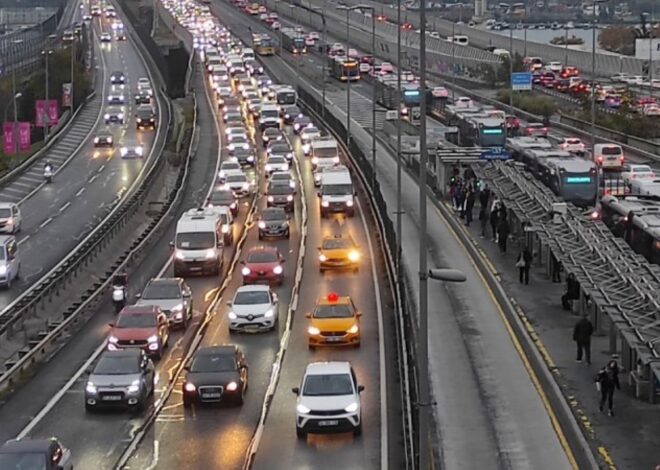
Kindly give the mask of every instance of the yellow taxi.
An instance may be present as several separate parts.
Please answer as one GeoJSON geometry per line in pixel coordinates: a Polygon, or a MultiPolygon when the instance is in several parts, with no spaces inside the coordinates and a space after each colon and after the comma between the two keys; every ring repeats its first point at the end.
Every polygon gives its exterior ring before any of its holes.
{"type": "Polygon", "coordinates": [[[358,270],[360,261],[360,253],[357,245],[353,239],[349,236],[336,235],[323,238],[321,246],[318,247],[319,253],[319,260],[320,264],[319,269],[321,273],[329,269],[352,269],[355,273],[358,270]]]}
{"type": "Polygon", "coordinates": [[[318,300],[313,311],[305,316],[311,320],[308,327],[308,345],[310,349],[320,346],[351,346],[360,347],[360,337],[359,318],[361,314],[357,309],[349,296],[341,296],[333,292],[318,300]]]}

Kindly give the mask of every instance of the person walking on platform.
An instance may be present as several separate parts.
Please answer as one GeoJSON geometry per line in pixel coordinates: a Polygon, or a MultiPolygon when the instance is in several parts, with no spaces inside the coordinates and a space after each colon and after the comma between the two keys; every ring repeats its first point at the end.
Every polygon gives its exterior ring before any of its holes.
{"type": "Polygon", "coordinates": [[[510,229],[508,221],[505,212],[502,212],[499,218],[499,221],[497,226],[498,244],[501,252],[506,254],[507,239],[510,233],[510,229]]]}
{"type": "Polygon", "coordinates": [[[472,187],[468,187],[467,192],[465,206],[465,224],[468,228],[473,219],[473,208],[476,201],[476,195],[474,190],[472,187]]]}
{"type": "Polygon", "coordinates": [[[564,310],[571,310],[571,304],[573,300],[578,300],[580,297],[580,287],[578,282],[573,273],[570,273],[567,278],[566,282],[567,286],[567,291],[562,295],[561,300],[562,306],[564,310]]]}
{"type": "Polygon", "coordinates": [[[604,406],[607,400],[608,416],[614,416],[613,409],[613,397],[615,388],[620,390],[620,384],[618,376],[619,372],[618,364],[615,360],[611,360],[605,367],[598,372],[596,379],[597,389],[600,391],[601,395],[599,408],[601,412],[604,410],[604,406]]]}
{"type": "Polygon", "coordinates": [[[516,262],[516,266],[519,271],[519,282],[522,284],[529,285],[529,273],[531,266],[532,259],[532,255],[529,249],[526,246],[520,253],[516,262]]]}
{"type": "Polygon", "coordinates": [[[492,238],[493,242],[497,242],[497,231],[499,220],[499,207],[496,200],[491,209],[489,216],[492,232],[492,238]]]}
{"type": "Polygon", "coordinates": [[[552,263],[551,270],[552,268],[552,281],[553,283],[558,282],[556,283],[561,283],[561,262],[553,255],[551,255],[552,263]]]}
{"type": "Polygon", "coordinates": [[[591,358],[590,343],[593,332],[593,326],[587,316],[583,316],[574,326],[573,335],[573,339],[576,343],[577,347],[577,362],[582,362],[582,357],[584,352],[587,364],[591,364],[591,358]]]}

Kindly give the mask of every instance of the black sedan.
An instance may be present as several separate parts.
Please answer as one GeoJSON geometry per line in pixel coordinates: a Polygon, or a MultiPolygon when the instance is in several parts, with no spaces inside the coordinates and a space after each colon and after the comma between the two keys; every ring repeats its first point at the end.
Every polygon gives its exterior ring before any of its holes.
{"type": "Polygon", "coordinates": [[[124,73],[121,71],[115,71],[111,74],[110,78],[111,84],[125,84],[126,80],[124,73]]]}
{"type": "Polygon", "coordinates": [[[234,194],[231,190],[219,189],[215,189],[208,198],[206,203],[208,207],[221,206],[226,206],[230,208],[233,216],[235,217],[238,213],[239,209],[237,200],[234,194]]]}
{"type": "Polygon", "coordinates": [[[294,208],[294,199],[295,189],[290,186],[287,181],[283,183],[279,182],[271,182],[268,186],[266,195],[267,197],[267,207],[281,207],[288,212],[293,212],[294,208]]]}
{"type": "Polygon", "coordinates": [[[243,353],[236,345],[225,345],[200,348],[193,357],[190,365],[185,368],[187,372],[183,385],[183,401],[184,407],[188,408],[194,403],[221,403],[230,402],[237,405],[242,405],[248,385],[248,367],[243,353]]]}
{"type": "Polygon", "coordinates": [[[103,147],[112,148],[114,144],[113,137],[112,133],[98,133],[94,138],[94,147],[98,148],[103,147]]]}
{"type": "Polygon", "coordinates": [[[288,239],[290,235],[289,217],[284,209],[280,207],[271,207],[263,210],[258,222],[258,234],[259,240],[263,240],[265,238],[284,238],[288,239]]]}
{"type": "Polygon", "coordinates": [[[295,105],[291,105],[283,108],[282,113],[283,123],[288,125],[293,124],[294,120],[299,117],[303,116],[302,112],[299,107],[295,105]]]}
{"type": "Polygon", "coordinates": [[[143,90],[144,91],[139,91],[135,96],[135,103],[136,105],[147,104],[151,104],[151,95],[147,92],[143,90]]]}
{"type": "Polygon", "coordinates": [[[255,154],[252,149],[245,149],[240,147],[233,150],[233,155],[241,166],[250,166],[254,167],[256,163],[256,159],[255,154]]]}
{"type": "Polygon", "coordinates": [[[74,469],[71,451],[63,446],[56,438],[48,438],[46,439],[32,439],[12,440],[7,442],[0,447],[0,468],[9,470],[16,469],[70,470],[74,469]]]}
{"type": "Polygon", "coordinates": [[[272,142],[283,141],[284,137],[282,131],[278,128],[273,127],[269,127],[264,130],[262,134],[262,138],[263,146],[267,147],[271,141],[272,142]]]}
{"type": "Polygon", "coordinates": [[[307,116],[302,115],[295,118],[293,124],[293,129],[295,134],[300,134],[300,131],[305,127],[313,125],[311,119],[307,116]]]}

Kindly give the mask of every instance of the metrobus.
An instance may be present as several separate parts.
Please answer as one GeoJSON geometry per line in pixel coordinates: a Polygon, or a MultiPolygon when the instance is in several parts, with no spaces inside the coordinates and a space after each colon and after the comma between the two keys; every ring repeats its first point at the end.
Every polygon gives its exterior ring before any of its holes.
{"type": "Polygon", "coordinates": [[[330,73],[335,78],[341,81],[356,81],[360,79],[359,63],[358,60],[352,58],[340,57],[335,56],[332,60],[330,73]]]}
{"type": "Polygon", "coordinates": [[[305,42],[305,37],[299,32],[291,28],[281,29],[281,40],[282,42],[281,47],[286,50],[294,54],[307,54],[307,48],[305,42]]]}
{"type": "Polygon", "coordinates": [[[274,42],[272,38],[266,35],[253,34],[253,43],[252,41],[253,48],[256,53],[261,56],[267,56],[274,55],[276,51],[274,42]]]}

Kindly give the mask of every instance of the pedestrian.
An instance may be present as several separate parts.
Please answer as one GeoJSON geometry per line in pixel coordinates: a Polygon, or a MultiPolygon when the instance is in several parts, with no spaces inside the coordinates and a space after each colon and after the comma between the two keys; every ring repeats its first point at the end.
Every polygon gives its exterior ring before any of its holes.
{"type": "Polygon", "coordinates": [[[481,238],[485,238],[487,235],[487,230],[489,221],[487,211],[487,206],[482,206],[479,213],[479,218],[481,229],[481,238]]]}
{"type": "Polygon", "coordinates": [[[551,255],[552,259],[552,281],[553,283],[558,282],[556,283],[561,283],[561,268],[562,270],[561,264],[557,257],[553,254],[551,255]]]}
{"type": "Polygon", "coordinates": [[[580,287],[578,282],[574,274],[570,273],[567,277],[566,283],[567,285],[567,290],[562,296],[561,300],[562,306],[564,310],[571,310],[572,301],[580,298],[580,287]]]}
{"type": "Polygon", "coordinates": [[[608,416],[614,416],[613,409],[613,397],[615,388],[620,390],[620,384],[618,376],[619,370],[616,360],[611,360],[604,368],[600,370],[596,376],[596,388],[600,391],[601,395],[599,408],[601,412],[604,410],[604,406],[607,400],[608,416]]]}
{"type": "Polygon", "coordinates": [[[516,266],[519,271],[519,282],[522,284],[529,285],[529,273],[531,266],[532,259],[532,255],[529,249],[526,246],[519,254],[516,262],[516,266]]]}
{"type": "Polygon", "coordinates": [[[577,355],[576,362],[582,362],[583,352],[585,357],[587,364],[591,364],[591,358],[590,343],[593,332],[593,326],[587,316],[582,316],[582,318],[575,324],[573,332],[573,339],[576,343],[577,347],[577,355]]]}
{"type": "Polygon", "coordinates": [[[491,225],[492,233],[493,239],[492,237],[493,242],[497,242],[497,229],[499,221],[499,208],[497,202],[498,201],[494,201],[490,212],[489,219],[491,225]]]}
{"type": "Polygon", "coordinates": [[[510,233],[510,229],[508,221],[506,215],[506,213],[502,213],[499,219],[498,226],[497,224],[498,244],[501,252],[506,254],[507,239],[510,233]]]}
{"type": "Polygon", "coordinates": [[[466,193],[466,185],[464,184],[459,187],[459,189],[457,195],[457,204],[460,218],[464,218],[465,211],[466,193]]]}
{"type": "Polygon", "coordinates": [[[465,223],[468,228],[473,219],[473,208],[476,201],[476,196],[475,192],[473,188],[468,188],[465,205],[465,223]]]}
{"type": "Polygon", "coordinates": [[[480,204],[482,208],[483,209],[487,208],[490,200],[491,192],[490,188],[488,187],[487,182],[482,190],[481,188],[481,190],[479,194],[479,198],[480,204]]]}

